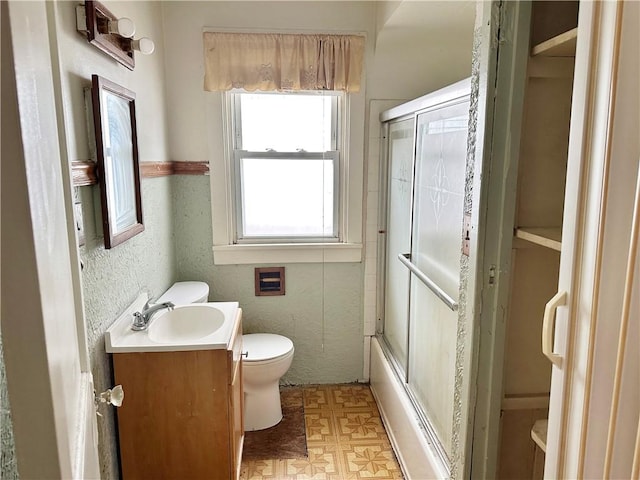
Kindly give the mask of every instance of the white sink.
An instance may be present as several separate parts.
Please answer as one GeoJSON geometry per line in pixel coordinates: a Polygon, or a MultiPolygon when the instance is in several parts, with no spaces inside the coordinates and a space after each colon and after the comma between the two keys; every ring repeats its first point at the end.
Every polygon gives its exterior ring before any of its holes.
{"type": "Polygon", "coordinates": [[[214,333],[224,325],[224,315],[222,311],[209,305],[198,305],[178,306],[171,310],[160,311],[153,316],[148,331],[148,336],[152,341],[160,343],[169,343],[197,341],[214,333]]]}
{"type": "Polygon", "coordinates": [[[105,332],[105,348],[108,353],[180,351],[197,350],[226,349],[235,330],[238,317],[238,302],[212,302],[178,306],[171,310],[160,310],[153,317],[147,330],[134,332],[131,328],[135,312],[140,312],[148,299],[147,294],[141,294],[105,332]]]}

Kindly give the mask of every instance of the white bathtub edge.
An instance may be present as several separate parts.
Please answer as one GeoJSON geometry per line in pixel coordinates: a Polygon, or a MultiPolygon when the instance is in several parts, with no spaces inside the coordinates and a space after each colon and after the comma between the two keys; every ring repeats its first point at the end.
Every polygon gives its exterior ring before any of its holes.
{"type": "Polygon", "coordinates": [[[389,365],[377,339],[372,336],[371,341],[370,386],[378,406],[382,419],[404,475],[407,480],[448,479],[447,468],[441,463],[427,441],[418,423],[410,401],[389,365]]]}

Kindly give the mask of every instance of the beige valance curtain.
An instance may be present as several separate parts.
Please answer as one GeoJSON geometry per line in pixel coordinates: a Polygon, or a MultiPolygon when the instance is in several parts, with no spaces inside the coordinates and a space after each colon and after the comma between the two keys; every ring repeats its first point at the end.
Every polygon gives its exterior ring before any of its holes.
{"type": "Polygon", "coordinates": [[[205,32],[203,36],[205,61],[205,79],[204,88],[208,91],[223,91],[235,88],[241,88],[249,91],[310,90],[332,90],[350,92],[358,92],[360,88],[364,48],[364,37],[359,35],[283,34],[261,34],[205,32]]]}

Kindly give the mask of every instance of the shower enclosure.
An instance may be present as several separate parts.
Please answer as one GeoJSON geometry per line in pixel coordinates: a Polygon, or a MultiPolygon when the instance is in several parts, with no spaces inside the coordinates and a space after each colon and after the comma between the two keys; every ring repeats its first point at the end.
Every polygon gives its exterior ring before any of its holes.
{"type": "Polygon", "coordinates": [[[458,308],[462,240],[470,82],[466,80],[389,110],[381,115],[385,142],[382,165],[385,194],[379,221],[384,237],[384,254],[380,258],[381,279],[379,283],[381,303],[377,341],[389,366],[410,402],[413,418],[418,418],[419,428],[426,434],[427,442],[446,470],[450,468],[453,444],[458,308]]]}

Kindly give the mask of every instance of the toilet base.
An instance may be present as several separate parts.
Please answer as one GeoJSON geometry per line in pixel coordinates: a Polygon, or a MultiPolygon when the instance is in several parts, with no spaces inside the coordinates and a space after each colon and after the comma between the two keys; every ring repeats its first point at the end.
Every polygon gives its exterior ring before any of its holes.
{"type": "Polygon", "coordinates": [[[250,431],[261,430],[272,427],[278,424],[283,418],[280,398],[279,385],[277,381],[271,385],[265,386],[257,390],[249,391],[245,389],[244,402],[244,431],[250,431]]]}

